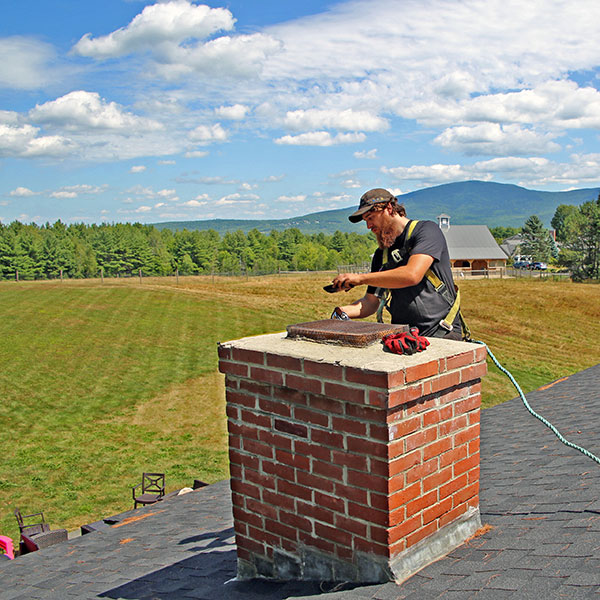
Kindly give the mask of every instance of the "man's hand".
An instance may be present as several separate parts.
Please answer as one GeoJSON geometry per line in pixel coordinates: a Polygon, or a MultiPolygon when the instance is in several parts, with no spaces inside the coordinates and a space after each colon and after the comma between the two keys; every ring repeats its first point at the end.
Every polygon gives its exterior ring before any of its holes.
{"type": "Polygon", "coordinates": [[[332,285],[339,289],[347,292],[354,287],[362,284],[361,278],[361,274],[349,273],[343,273],[345,274],[340,274],[333,280],[332,285]]]}

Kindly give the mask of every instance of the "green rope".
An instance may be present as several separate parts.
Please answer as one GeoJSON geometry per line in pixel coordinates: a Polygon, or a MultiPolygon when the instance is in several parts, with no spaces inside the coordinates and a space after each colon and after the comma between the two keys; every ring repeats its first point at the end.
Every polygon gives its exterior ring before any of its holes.
{"type": "Polygon", "coordinates": [[[520,396],[526,408],[532,415],[538,419],[552,431],[558,438],[565,445],[579,451],[589,458],[600,464],[600,458],[599,458],[587,450],[569,441],[547,420],[532,409],[520,387],[510,372],[502,366],[486,344],[484,342],[477,340],[473,340],[474,343],[477,343],[485,346],[488,354],[498,368],[509,377],[520,396]]]}

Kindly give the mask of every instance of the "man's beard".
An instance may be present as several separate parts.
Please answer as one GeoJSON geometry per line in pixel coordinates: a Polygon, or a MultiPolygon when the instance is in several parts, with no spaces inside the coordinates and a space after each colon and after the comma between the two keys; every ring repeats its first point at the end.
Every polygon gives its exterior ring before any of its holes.
{"type": "Polygon", "coordinates": [[[392,246],[396,239],[398,235],[395,227],[391,226],[387,228],[380,230],[375,234],[377,239],[378,244],[380,249],[388,248],[392,246]]]}

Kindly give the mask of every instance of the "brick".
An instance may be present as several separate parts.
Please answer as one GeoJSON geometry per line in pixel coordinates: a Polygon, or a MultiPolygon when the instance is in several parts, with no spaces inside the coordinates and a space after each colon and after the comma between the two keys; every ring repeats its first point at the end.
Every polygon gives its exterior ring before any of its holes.
{"type": "Polygon", "coordinates": [[[278,448],[286,450],[290,452],[292,451],[292,441],[290,438],[283,435],[272,432],[273,431],[259,430],[258,433],[258,439],[262,442],[275,448],[278,448]]]}
{"type": "Polygon", "coordinates": [[[467,457],[468,455],[468,448],[466,444],[457,448],[450,450],[439,457],[440,467],[441,469],[450,464],[453,464],[467,457]]]}
{"type": "Polygon", "coordinates": [[[261,488],[274,489],[276,484],[274,479],[269,476],[249,468],[245,467],[244,470],[244,477],[245,481],[251,484],[255,484],[261,488]]]}
{"type": "Polygon", "coordinates": [[[361,470],[379,476],[389,478],[389,464],[387,460],[378,460],[372,457],[369,457],[369,467],[362,467],[362,461],[352,461],[353,458],[359,459],[362,457],[349,457],[350,459],[349,466],[356,470],[361,470]]]}
{"type": "Polygon", "coordinates": [[[244,406],[250,408],[256,408],[256,399],[254,396],[239,392],[227,391],[226,396],[227,403],[232,405],[236,405],[244,406]]]}
{"type": "Polygon", "coordinates": [[[328,462],[331,460],[331,450],[321,445],[310,443],[299,439],[295,439],[293,444],[294,452],[306,456],[313,457],[328,462]]]}
{"type": "Polygon", "coordinates": [[[290,511],[295,511],[295,499],[287,496],[282,495],[270,490],[266,489],[262,491],[262,498],[264,502],[285,510],[290,511]]]}
{"type": "Polygon", "coordinates": [[[255,428],[243,423],[238,423],[230,420],[227,425],[230,436],[238,436],[242,438],[249,439],[253,439],[258,440],[258,430],[255,428]]]}
{"type": "Polygon", "coordinates": [[[302,544],[316,548],[330,555],[334,553],[335,549],[335,544],[323,538],[316,537],[303,531],[299,531],[298,534],[299,540],[302,544]]]}
{"type": "Polygon", "coordinates": [[[481,411],[478,410],[468,413],[469,425],[477,424],[480,423],[480,412],[481,411]]]}
{"type": "Polygon", "coordinates": [[[480,461],[479,452],[465,459],[455,463],[453,467],[455,476],[457,476],[463,473],[468,471],[473,468],[478,467],[480,461]]]}
{"type": "Polygon", "coordinates": [[[308,503],[300,501],[297,501],[296,506],[296,511],[299,515],[325,523],[325,524],[334,525],[335,516],[332,511],[315,503],[308,503]]]}
{"type": "Polygon", "coordinates": [[[299,437],[306,438],[308,437],[308,428],[304,425],[302,425],[288,421],[286,421],[279,419],[275,419],[274,424],[275,429],[282,432],[299,437]]]}
{"type": "Polygon", "coordinates": [[[258,457],[243,453],[235,449],[229,448],[229,458],[230,464],[245,465],[258,471],[260,461],[259,461],[258,457]]]}
{"type": "Polygon", "coordinates": [[[431,383],[430,393],[437,393],[444,390],[457,386],[461,383],[461,377],[459,371],[455,371],[449,373],[443,374],[433,379],[431,383]]]}
{"type": "Polygon", "coordinates": [[[334,465],[345,466],[361,471],[367,471],[369,470],[367,457],[363,455],[352,454],[348,452],[343,451],[331,450],[331,458],[329,462],[333,463],[334,465]]]}
{"type": "Polygon", "coordinates": [[[438,401],[438,397],[425,397],[422,393],[422,395],[414,399],[407,403],[406,410],[407,416],[417,413],[421,413],[432,410],[437,407],[438,401]]]}
{"type": "Polygon", "coordinates": [[[264,544],[253,539],[240,535],[236,534],[236,544],[238,555],[240,557],[240,550],[246,550],[249,554],[246,556],[252,555],[256,555],[265,556],[264,544]]]}
{"type": "Polygon", "coordinates": [[[475,349],[475,355],[474,362],[478,362],[485,361],[487,356],[487,349],[485,346],[481,345],[479,347],[475,349]]]}
{"type": "Polygon", "coordinates": [[[423,427],[428,427],[435,424],[445,421],[452,418],[453,414],[453,408],[451,404],[449,404],[437,409],[430,410],[424,413],[422,417],[423,423],[423,427]]]}
{"type": "Polygon", "coordinates": [[[335,527],[347,532],[357,535],[363,538],[367,536],[368,528],[366,524],[356,520],[345,517],[344,515],[336,514],[334,523],[335,527]]]}
{"type": "Polygon", "coordinates": [[[424,510],[422,516],[423,520],[423,524],[426,525],[431,522],[439,518],[443,515],[450,511],[453,507],[452,502],[452,498],[448,498],[424,510]]]}
{"type": "Polygon", "coordinates": [[[296,529],[304,531],[308,533],[313,533],[313,527],[312,523],[309,519],[294,513],[284,511],[280,510],[280,521],[285,524],[296,529]]]}
{"type": "Polygon", "coordinates": [[[339,483],[335,483],[335,494],[337,497],[346,499],[348,502],[352,502],[364,505],[368,505],[368,494],[366,490],[357,488],[339,483]]]}
{"type": "Polygon", "coordinates": [[[344,414],[344,403],[340,401],[320,395],[309,394],[309,400],[308,404],[311,409],[325,412],[328,414],[344,414]]]}
{"type": "Polygon", "coordinates": [[[371,508],[352,502],[348,502],[348,516],[359,519],[382,526],[387,526],[388,515],[387,511],[382,511],[371,508]]]}
{"type": "Polygon", "coordinates": [[[452,479],[453,475],[452,472],[453,470],[451,466],[448,466],[447,468],[437,471],[428,476],[423,479],[422,484],[423,492],[427,492],[434,489],[438,488],[452,479]]]}
{"type": "Polygon", "coordinates": [[[403,473],[416,465],[421,463],[421,452],[417,450],[407,454],[401,454],[398,458],[394,458],[389,464],[390,472],[390,476],[392,477],[400,473],[403,473]]]}
{"type": "Polygon", "coordinates": [[[439,462],[437,456],[428,461],[414,467],[406,472],[405,477],[407,485],[417,481],[421,480],[429,475],[438,471],[439,466],[439,462]]]}
{"type": "Polygon", "coordinates": [[[366,401],[368,405],[377,407],[384,408],[388,406],[389,394],[388,392],[382,392],[375,390],[367,390],[367,397],[366,401]]]}
{"type": "Polygon", "coordinates": [[[329,415],[325,413],[318,412],[309,409],[305,407],[294,407],[294,419],[301,422],[308,423],[319,426],[324,427],[329,427],[329,415]]]}
{"type": "Polygon", "coordinates": [[[437,524],[434,522],[432,522],[418,530],[414,533],[406,537],[407,549],[424,539],[436,532],[438,528],[437,524]]]}
{"type": "Polygon", "coordinates": [[[242,481],[235,479],[231,479],[231,489],[233,493],[236,493],[244,496],[248,496],[253,498],[260,499],[260,489],[258,486],[242,481]]]}
{"type": "Polygon", "coordinates": [[[283,479],[293,483],[296,482],[296,470],[292,467],[278,462],[274,462],[263,460],[262,463],[262,469],[265,474],[271,477],[275,477],[283,479]]]}
{"type": "Polygon", "coordinates": [[[370,489],[368,496],[368,506],[372,508],[383,511],[388,511],[389,505],[389,499],[388,495],[384,490],[384,493],[377,493],[370,489]]]}
{"type": "Polygon", "coordinates": [[[417,482],[409,486],[390,495],[389,502],[389,510],[394,511],[398,509],[398,508],[414,501],[421,497],[421,484],[419,480],[417,482]]]}
{"type": "Polygon", "coordinates": [[[457,506],[477,496],[479,491],[479,487],[478,483],[474,483],[456,492],[453,496],[454,505],[457,506]]]}
{"type": "Polygon", "coordinates": [[[244,451],[251,453],[249,454],[259,455],[268,458],[273,458],[273,448],[265,444],[252,439],[244,438],[242,443],[244,451]]]}
{"type": "Polygon", "coordinates": [[[458,431],[454,436],[454,443],[455,447],[459,447],[458,446],[479,438],[480,432],[480,427],[479,422],[467,428],[462,431],[458,431]]]}
{"type": "Polygon", "coordinates": [[[364,369],[359,370],[346,367],[345,380],[350,383],[354,383],[378,388],[387,389],[399,386],[404,384],[404,371],[400,370],[395,372],[388,373],[375,371],[364,369]]]}
{"type": "Polygon", "coordinates": [[[454,414],[457,415],[469,412],[480,408],[481,400],[480,396],[471,396],[463,400],[459,401],[454,404],[454,414]]]}
{"type": "Polygon", "coordinates": [[[314,529],[316,536],[332,541],[337,544],[341,544],[346,546],[350,546],[352,542],[352,535],[348,532],[335,527],[328,526],[319,522],[315,522],[314,529]]]}
{"type": "Polygon", "coordinates": [[[219,363],[219,372],[240,377],[248,377],[248,368],[247,364],[221,360],[219,363]]]}
{"type": "Polygon", "coordinates": [[[420,448],[434,441],[437,437],[437,432],[435,426],[412,434],[405,438],[405,451],[408,452],[416,448],[420,448]]]}
{"type": "Polygon", "coordinates": [[[281,416],[290,417],[291,415],[291,405],[268,399],[263,398],[259,398],[258,403],[259,409],[267,413],[281,416]]]}
{"type": "Polygon", "coordinates": [[[394,510],[390,510],[389,517],[389,526],[394,527],[406,520],[406,513],[405,508],[406,507],[402,506],[394,510]]]}
{"type": "Polygon", "coordinates": [[[454,521],[467,511],[468,508],[466,504],[463,504],[449,511],[445,515],[440,516],[439,523],[440,528],[454,521]]]}
{"type": "Polygon", "coordinates": [[[250,378],[254,380],[279,386],[282,386],[284,382],[284,376],[283,372],[279,371],[275,371],[268,369],[256,367],[251,367],[250,372],[250,378]]]}
{"type": "Polygon", "coordinates": [[[480,363],[464,368],[460,371],[461,375],[461,382],[468,382],[474,380],[479,379],[483,377],[487,374],[487,365],[484,361],[484,363],[480,363]]]}
{"type": "Polygon", "coordinates": [[[319,492],[326,492],[333,493],[336,485],[332,479],[318,476],[308,472],[300,471],[296,471],[296,482],[300,485],[313,490],[316,494],[319,492]]]}
{"type": "Polygon", "coordinates": [[[465,415],[459,415],[459,416],[450,420],[444,422],[439,425],[438,429],[440,438],[451,434],[457,432],[466,428],[468,424],[468,417],[465,415]]]}
{"type": "Polygon", "coordinates": [[[367,424],[363,422],[357,420],[353,420],[341,417],[332,417],[332,429],[346,433],[361,436],[366,436],[367,432],[367,424]]]}
{"type": "Polygon", "coordinates": [[[413,417],[388,425],[389,435],[389,441],[397,440],[418,430],[421,426],[421,416],[413,416],[413,417]]]}
{"type": "Polygon", "coordinates": [[[310,468],[310,460],[308,457],[291,453],[285,451],[280,449],[275,449],[275,457],[278,462],[288,465],[297,469],[300,469],[308,471],[310,468]]]}
{"type": "Polygon", "coordinates": [[[281,539],[279,535],[275,534],[264,529],[259,530],[249,526],[248,531],[248,537],[259,540],[265,544],[265,553],[267,557],[269,554],[269,550],[274,547],[279,547],[281,543],[281,539]]]}
{"type": "MultiPolygon", "coordinates": [[[[277,519],[278,517],[277,513],[279,513],[275,507],[260,501],[250,498],[246,502],[246,511],[251,514],[258,515],[272,519],[277,519]]],[[[262,527],[262,519],[260,523],[261,524],[257,524],[258,527],[262,527]]]]}
{"type": "Polygon", "coordinates": [[[254,395],[271,396],[271,386],[263,383],[261,383],[247,379],[241,379],[240,382],[240,390],[246,391],[250,394],[254,395]]]}
{"type": "Polygon", "coordinates": [[[416,385],[408,386],[395,391],[390,392],[388,400],[389,409],[397,406],[406,404],[423,396],[423,391],[422,384],[418,384],[416,385]]]}
{"type": "Polygon", "coordinates": [[[387,478],[380,477],[366,473],[349,469],[347,472],[347,483],[354,486],[364,488],[371,491],[378,491],[382,493],[385,493],[387,486],[387,478]]]}
{"type": "Polygon", "coordinates": [[[417,513],[421,512],[432,505],[437,502],[438,498],[438,494],[437,490],[433,490],[408,503],[406,507],[407,512],[407,516],[410,517],[417,513]]]}
{"type": "Polygon", "coordinates": [[[302,371],[302,360],[298,358],[291,357],[274,354],[267,354],[266,359],[266,365],[270,367],[280,368],[286,371],[302,371]]]}
{"type": "Polygon", "coordinates": [[[405,377],[406,383],[417,381],[439,374],[439,366],[438,361],[430,361],[430,362],[405,368],[405,377]]]}
{"type": "Polygon", "coordinates": [[[325,381],[323,394],[327,397],[342,400],[348,402],[359,404],[365,404],[365,390],[362,388],[349,386],[337,383],[333,383],[325,381]]]}
{"type": "Polygon", "coordinates": [[[452,449],[453,444],[451,437],[446,437],[437,440],[423,448],[423,460],[426,461],[433,457],[439,457],[444,453],[452,449]]]}
{"type": "Polygon", "coordinates": [[[410,518],[407,518],[389,530],[388,541],[389,544],[393,544],[406,537],[419,529],[422,522],[420,514],[410,518]]]}
{"type": "Polygon", "coordinates": [[[326,379],[338,381],[343,381],[344,377],[344,368],[340,366],[329,363],[311,361],[304,359],[304,374],[322,379],[326,379]]]}
{"type": "Polygon", "coordinates": [[[283,494],[308,501],[312,501],[312,490],[306,487],[299,485],[281,479],[277,481],[277,491],[282,494],[283,494]]]}
{"type": "Polygon", "coordinates": [[[285,404],[294,405],[307,405],[307,396],[305,392],[289,388],[290,387],[279,387],[274,390],[273,396],[275,400],[285,404]]]}
{"type": "Polygon", "coordinates": [[[441,486],[439,492],[439,498],[442,499],[452,495],[461,489],[467,487],[468,479],[466,473],[456,478],[441,486]]]}
{"type": "Polygon", "coordinates": [[[272,424],[271,423],[271,417],[267,415],[254,411],[246,410],[242,410],[240,420],[245,424],[252,425],[263,428],[270,429],[272,424]]]}
{"type": "Polygon", "coordinates": [[[468,454],[471,455],[476,453],[479,452],[480,448],[480,437],[478,436],[477,438],[473,440],[468,443],[468,454]]]}
{"type": "Polygon", "coordinates": [[[318,379],[313,379],[287,373],[285,376],[285,386],[288,388],[299,391],[309,392],[315,394],[321,394],[322,390],[322,382],[318,379]]]}
{"type": "Polygon", "coordinates": [[[343,436],[342,434],[324,430],[316,429],[311,429],[310,432],[311,441],[317,444],[324,444],[322,445],[335,448],[339,448],[343,447],[343,436]]]}
{"type": "Polygon", "coordinates": [[[345,408],[345,414],[347,417],[357,419],[363,421],[367,421],[379,423],[383,423],[384,414],[380,409],[367,406],[354,404],[347,404],[345,408]]]}
{"type": "Polygon", "coordinates": [[[294,541],[298,540],[298,534],[297,529],[293,527],[285,524],[278,520],[265,519],[265,529],[269,532],[275,535],[294,541]]]}
{"type": "Polygon", "coordinates": [[[233,506],[232,510],[234,519],[239,522],[247,524],[257,528],[263,528],[264,524],[263,517],[259,514],[245,510],[238,506],[233,506]]]}
{"type": "Polygon", "coordinates": [[[347,436],[346,441],[348,451],[375,457],[383,458],[387,457],[388,451],[387,444],[382,442],[370,441],[363,438],[358,438],[350,436],[347,436]]]}
{"type": "Polygon", "coordinates": [[[473,351],[469,351],[457,355],[446,357],[446,369],[449,371],[457,369],[471,364],[474,362],[474,358],[473,351]]]}
{"type": "Polygon", "coordinates": [[[241,362],[250,363],[258,365],[264,365],[264,353],[252,350],[248,350],[239,348],[232,348],[231,351],[230,358],[236,361],[241,362]]]}
{"type": "Polygon", "coordinates": [[[226,414],[229,420],[239,420],[239,408],[236,406],[231,404],[227,404],[226,407],[226,414]]]}
{"type": "Polygon", "coordinates": [[[338,465],[313,459],[312,461],[311,470],[313,474],[325,477],[331,479],[339,481],[344,481],[344,468],[338,465]]]}
{"type": "Polygon", "coordinates": [[[384,442],[388,441],[389,435],[388,427],[385,425],[379,425],[372,423],[368,423],[368,437],[372,438],[378,441],[384,442]]]}
{"type": "Polygon", "coordinates": [[[315,503],[330,509],[336,512],[341,513],[345,513],[345,501],[341,498],[324,493],[319,490],[315,490],[314,497],[315,503]]]}

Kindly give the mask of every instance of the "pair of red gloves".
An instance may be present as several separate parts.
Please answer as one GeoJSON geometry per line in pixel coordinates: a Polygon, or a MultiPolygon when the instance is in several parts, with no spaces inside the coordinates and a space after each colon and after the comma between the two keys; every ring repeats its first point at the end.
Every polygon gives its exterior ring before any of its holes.
{"type": "Polygon", "coordinates": [[[424,337],[419,335],[419,330],[415,327],[408,332],[396,333],[388,334],[382,338],[382,342],[388,350],[394,353],[411,355],[417,352],[424,351],[430,342],[424,337]]]}

